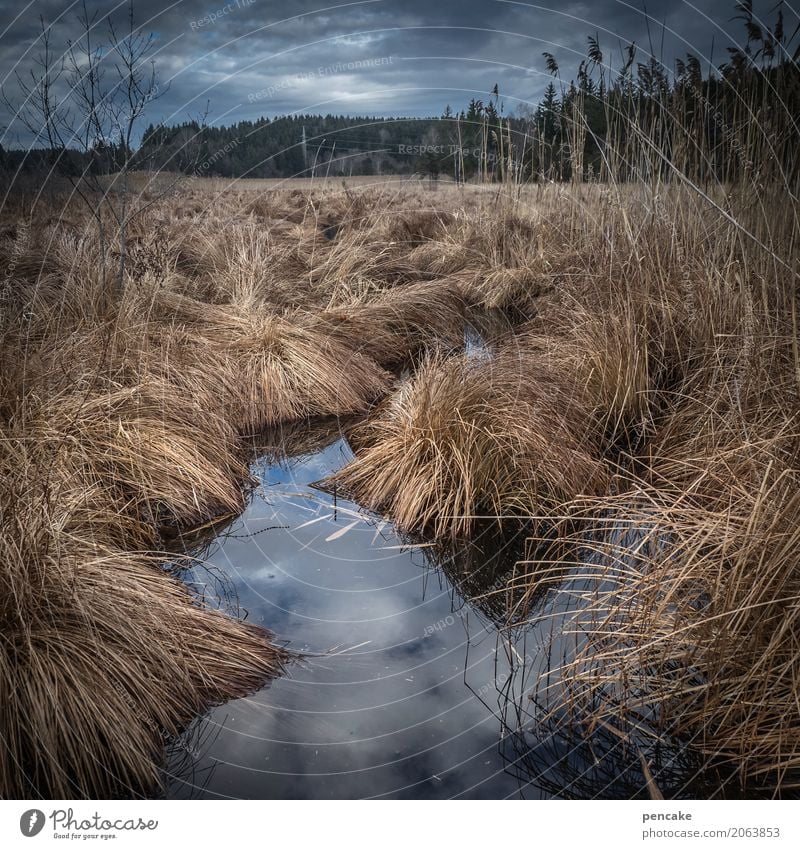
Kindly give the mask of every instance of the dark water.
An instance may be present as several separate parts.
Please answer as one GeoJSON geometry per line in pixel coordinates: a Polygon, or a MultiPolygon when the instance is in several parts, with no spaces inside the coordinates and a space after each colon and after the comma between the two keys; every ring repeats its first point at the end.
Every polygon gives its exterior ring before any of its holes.
{"type": "MultiPolygon", "coordinates": [[[[223,705],[196,723],[173,748],[169,764],[169,797],[304,798],[449,798],[646,797],[639,758],[621,751],[618,739],[579,740],[539,726],[530,692],[552,648],[547,625],[502,630],[509,600],[491,591],[503,584],[523,552],[524,532],[502,539],[487,531],[473,545],[448,554],[401,538],[389,523],[311,485],[351,459],[349,446],[336,425],[293,429],[272,442],[252,468],[260,483],[245,513],[215,539],[205,554],[207,563],[187,577],[202,592],[235,598],[248,620],[265,626],[305,658],[253,696],[223,705]]],[[[668,754],[658,774],[675,771],[674,755],[668,754]]]]}

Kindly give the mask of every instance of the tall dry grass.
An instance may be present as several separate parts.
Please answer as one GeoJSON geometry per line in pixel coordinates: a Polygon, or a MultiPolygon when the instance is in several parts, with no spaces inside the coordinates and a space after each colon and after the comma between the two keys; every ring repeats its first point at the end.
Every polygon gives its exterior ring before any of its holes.
{"type": "Polygon", "coordinates": [[[543,367],[513,340],[492,359],[472,359],[466,355],[430,358],[350,437],[358,456],[329,480],[371,509],[388,513],[401,529],[411,532],[431,531],[437,537],[469,533],[476,519],[482,514],[500,520],[513,517],[543,516],[568,499],[604,489],[608,473],[597,448],[582,390],[568,375],[543,367]]]}
{"type": "Polygon", "coordinates": [[[798,711],[800,596],[794,552],[800,540],[797,492],[800,488],[800,358],[798,354],[798,276],[797,125],[774,89],[784,79],[796,79],[796,67],[787,63],[774,75],[752,67],[729,70],[735,89],[718,84],[719,102],[735,103],[732,127],[721,127],[722,142],[712,149],[705,132],[696,132],[711,110],[715,124],[726,120],[713,104],[687,112],[683,93],[646,115],[618,114],[607,140],[608,185],[571,187],[572,214],[561,219],[569,242],[578,247],[585,268],[573,268],[533,322],[541,328],[558,327],[556,350],[570,361],[607,414],[608,455],[616,468],[604,493],[563,502],[558,509],[560,539],[580,552],[579,558],[556,565],[532,556],[514,584],[538,599],[544,586],[551,598],[542,619],[557,624],[542,655],[553,661],[537,671],[527,721],[557,724],[589,740],[596,731],[657,747],[670,737],[722,769],[732,793],[792,794],[800,783],[800,715],[798,711]],[[674,160],[665,155],[664,139],[691,139],[674,160]],[[713,174],[723,172],[726,182],[714,185],[713,174]]]}
{"type": "MultiPolygon", "coordinates": [[[[513,297],[521,322],[476,356],[459,353],[427,359],[351,435],[357,458],[332,479],[368,507],[384,512],[405,529],[441,538],[469,533],[482,519],[534,519],[531,555],[496,593],[540,609],[541,593],[581,603],[548,606],[557,660],[534,681],[529,722],[566,723],[589,740],[596,728],[631,741],[646,738],[656,747],[669,737],[722,769],[733,793],[791,793],[800,783],[800,718],[798,711],[800,592],[792,553],[800,541],[797,493],[800,489],[800,357],[798,353],[798,209],[795,187],[778,179],[757,186],[745,170],[732,185],[697,187],[680,179],[523,187],[512,197],[499,190],[493,207],[498,221],[527,220],[528,241],[507,240],[499,264],[510,279],[521,268],[537,269],[548,285],[527,282],[528,297],[513,297]]],[[[497,305],[486,290],[500,298],[493,262],[453,269],[468,302],[497,305]]]]}
{"type": "MultiPolygon", "coordinates": [[[[121,490],[129,481],[109,470],[99,473],[93,465],[101,455],[97,450],[87,464],[85,452],[96,436],[90,431],[52,432],[52,418],[45,432],[35,433],[33,425],[22,438],[7,430],[0,445],[0,518],[4,534],[0,537],[3,650],[0,654],[0,688],[3,704],[1,792],[4,798],[107,796],[153,793],[166,741],[211,704],[248,692],[282,669],[286,653],[270,644],[267,634],[207,607],[161,568],[154,525],[141,515],[135,494],[121,490]]],[[[139,470],[146,471],[145,460],[138,458],[139,470]]]]}
{"type": "MultiPolygon", "coordinates": [[[[261,429],[309,417],[363,417],[348,433],[357,456],[330,481],[409,531],[450,546],[485,522],[525,521],[533,537],[529,557],[496,592],[512,597],[514,623],[544,597],[578,596],[553,636],[570,649],[534,683],[537,703],[590,738],[593,729],[673,735],[698,752],[732,766],[742,787],[755,778],[780,791],[797,783],[800,742],[797,578],[800,366],[797,336],[798,219],[795,188],[784,183],[723,185],[698,188],[642,161],[648,181],[629,180],[636,147],[625,135],[624,181],[523,186],[439,191],[374,187],[268,192],[188,188],[148,209],[131,228],[124,292],[111,295],[99,267],[96,237],[79,208],[62,198],[4,209],[0,262],[4,308],[0,319],[2,450],[3,600],[4,644],[0,662],[6,767],[0,778],[0,794],[93,795],[152,785],[163,739],[210,703],[247,691],[281,669],[286,657],[264,634],[206,609],[161,568],[158,550],[172,537],[242,507],[249,482],[245,451],[261,429]],[[466,323],[499,325],[476,351],[463,343],[466,323]]],[[[483,599],[494,617],[504,607],[483,599]]]]}
{"type": "Polygon", "coordinates": [[[477,299],[461,280],[434,280],[426,262],[408,256],[432,239],[446,239],[451,217],[431,214],[424,193],[410,193],[394,245],[385,250],[386,216],[374,214],[390,200],[385,193],[211,194],[190,189],[153,204],[129,229],[123,290],[116,293],[104,277],[96,229],[80,205],[65,197],[15,201],[3,208],[0,338],[4,367],[0,376],[3,633],[0,680],[4,708],[0,732],[5,747],[0,795],[74,797],[154,792],[166,740],[211,704],[247,693],[281,670],[288,657],[264,632],[208,608],[163,568],[163,548],[189,536],[193,527],[242,510],[250,483],[246,448],[262,429],[309,417],[363,415],[397,380],[389,369],[462,346],[465,309],[477,299]],[[334,240],[324,231],[336,223],[334,240]]]}

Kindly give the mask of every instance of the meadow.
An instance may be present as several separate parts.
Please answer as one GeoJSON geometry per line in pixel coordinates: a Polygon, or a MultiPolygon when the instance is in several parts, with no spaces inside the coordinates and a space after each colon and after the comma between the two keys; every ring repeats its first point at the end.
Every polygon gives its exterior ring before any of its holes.
{"type": "Polygon", "coordinates": [[[0,506],[1,736],[0,796],[107,796],[154,792],[166,742],[209,706],[248,693],[292,663],[277,637],[200,598],[179,580],[190,555],[175,552],[175,539],[244,509],[249,488],[248,447],[266,427],[309,419],[340,417],[356,458],[324,483],[392,521],[402,533],[446,544],[474,533],[477,521],[527,524],[530,553],[494,591],[505,598],[509,625],[536,615],[535,596],[572,592],[562,579],[577,569],[586,588],[580,605],[557,625],[573,649],[537,680],[535,696],[552,717],[588,735],[600,726],[622,736],[674,737],[732,773],[743,792],[754,783],[779,796],[800,784],[800,583],[795,559],[800,537],[800,364],[797,297],[800,218],[791,184],[762,174],[703,187],[652,172],[649,179],[461,185],[416,181],[225,182],[187,179],[162,192],[144,177],[137,189],[138,210],[120,242],[102,240],[114,227],[114,190],[98,200],[95,215],[74,195],[56,188],[7,195],[0,217],[0,355],[0,506]],[[465,346],[465,326],[481,335],[481,351],[465,346]]]}

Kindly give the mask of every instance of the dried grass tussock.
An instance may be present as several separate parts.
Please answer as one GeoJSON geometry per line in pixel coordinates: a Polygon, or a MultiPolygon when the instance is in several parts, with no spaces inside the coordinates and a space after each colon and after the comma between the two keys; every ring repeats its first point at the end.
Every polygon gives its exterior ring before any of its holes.
{"type": "MultiPolygon", "coordinates": [[[[797,351],[796,276],[779,264],[797,244],[794,219],[773,220],[772,248],[718,238],[731,225],[712,212],[701,223],[688,213],[689,198],[679,198],[663,217],[662,231],[650,229],[648,257],[622,239],[612,245],[621,267],[615,271],[608,257],[597,256],[596,266],[611,271],[594,274],[580,301],[574,285],[565,289],[534,319],[541,352],[565,358],[607,417],[606,433],[617,470],[607,491],[561,504],[561,539],[582,553],[569,581],[534,559],[528,565],[535,578],[527,587],[531,599],[545,582],[554,598],[546,616],[558,623],[549,652],[557,659],[536,682],[536,703],[550,718],[570,716],[581,733],[608,726],[627,739],[649,739],[651,746],[671,734],[724,770],[738,792],[791,793],[800,783],[800,725],[796,705],[800,673],[800,589],[795,552],[800,540],[800,384],[797,351]],[[554,321],[561,326],[555,346],[540,340],[554,321]]],[[[759,221],[742,217],[750,233],[758,232],[759,221]]]]}
{"type": "Polygon", "coordinates": [[[544,516],[564,502],[585,493],[603,491],[609,473],[595,448],[583,393],[571,378],[545,367],[514,341],[491,359],[472,359],[465,355],[427,360],[351,437],[358,457],[331,479],[360,502],[375,510],[386,511],[404,531],[433,531],[435,537],[468,533],[477,517],[544,516]]]}
{"type": "Polygon", "coordinates": [[[160,567],[152,527],[135,516],[114,483],[87,467],[80,442],[61,437],[54,446],[47,437],[18,440],[5,433],[1,448],[0,518],[4,532],[0,538],[3,649],[0,653],[0,692],[3,704],[3,754],[0,784],[4,798],[130,795],[149,792],[158,781],[165,741],[211,704],[245,694],[282,669],[285,653],[270,645],[264,632],[208,608],[160,567]]]}

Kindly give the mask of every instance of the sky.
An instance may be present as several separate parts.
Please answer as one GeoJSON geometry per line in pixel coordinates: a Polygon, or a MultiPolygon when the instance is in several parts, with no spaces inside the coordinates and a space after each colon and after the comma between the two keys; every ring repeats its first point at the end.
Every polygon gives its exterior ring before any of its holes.
{"type": "MultiPolygon", "coordinates": [[[[597,35],[607,64],[621,65],[621,47],[631,41],[638,43],[637,61],[646,61],[652,51],[670,65],[689,51],[718,65],[725,59],[727,46],[741,43],[743,27],[735,17],[735,0],[582,0],[542,0],[538,4],[516,0],[368,0],[325,5],[324,0],[134,0],[135,19],[142,32],[154,35],[152,54],[159,76],[159,96],[149,103],[144,123],[177,123],[206,112],[210,123],[222,124],[292,113],[404,116],[440,115],[447,103],[458,111],[474,96],[485,100],[496,83],[508,112],[538,102],[549,80],[542,52],[555,54],[566,80],[574,76],[590,35],[597,35]]],[[[16,109],[20,100],[16,77],[29,75],[41,50],[41,15],[51,35],[51,45],[60,55],[70,40],[79,37],[78,4],[65,0],[0,2],[0,76],[4,97],[16,109]]],[[[29,146],[31,137],[6,103],[0,106],[0,143],[6,147],[29,146]]],[[[106,15],[124,22],[127,2],[86,1],[90,10],[99,12],[93,34],[100,42],[106,35],[106,15]]],[[[755,1],[756,16],[772,24],[776,0],[755,1]]]]}

